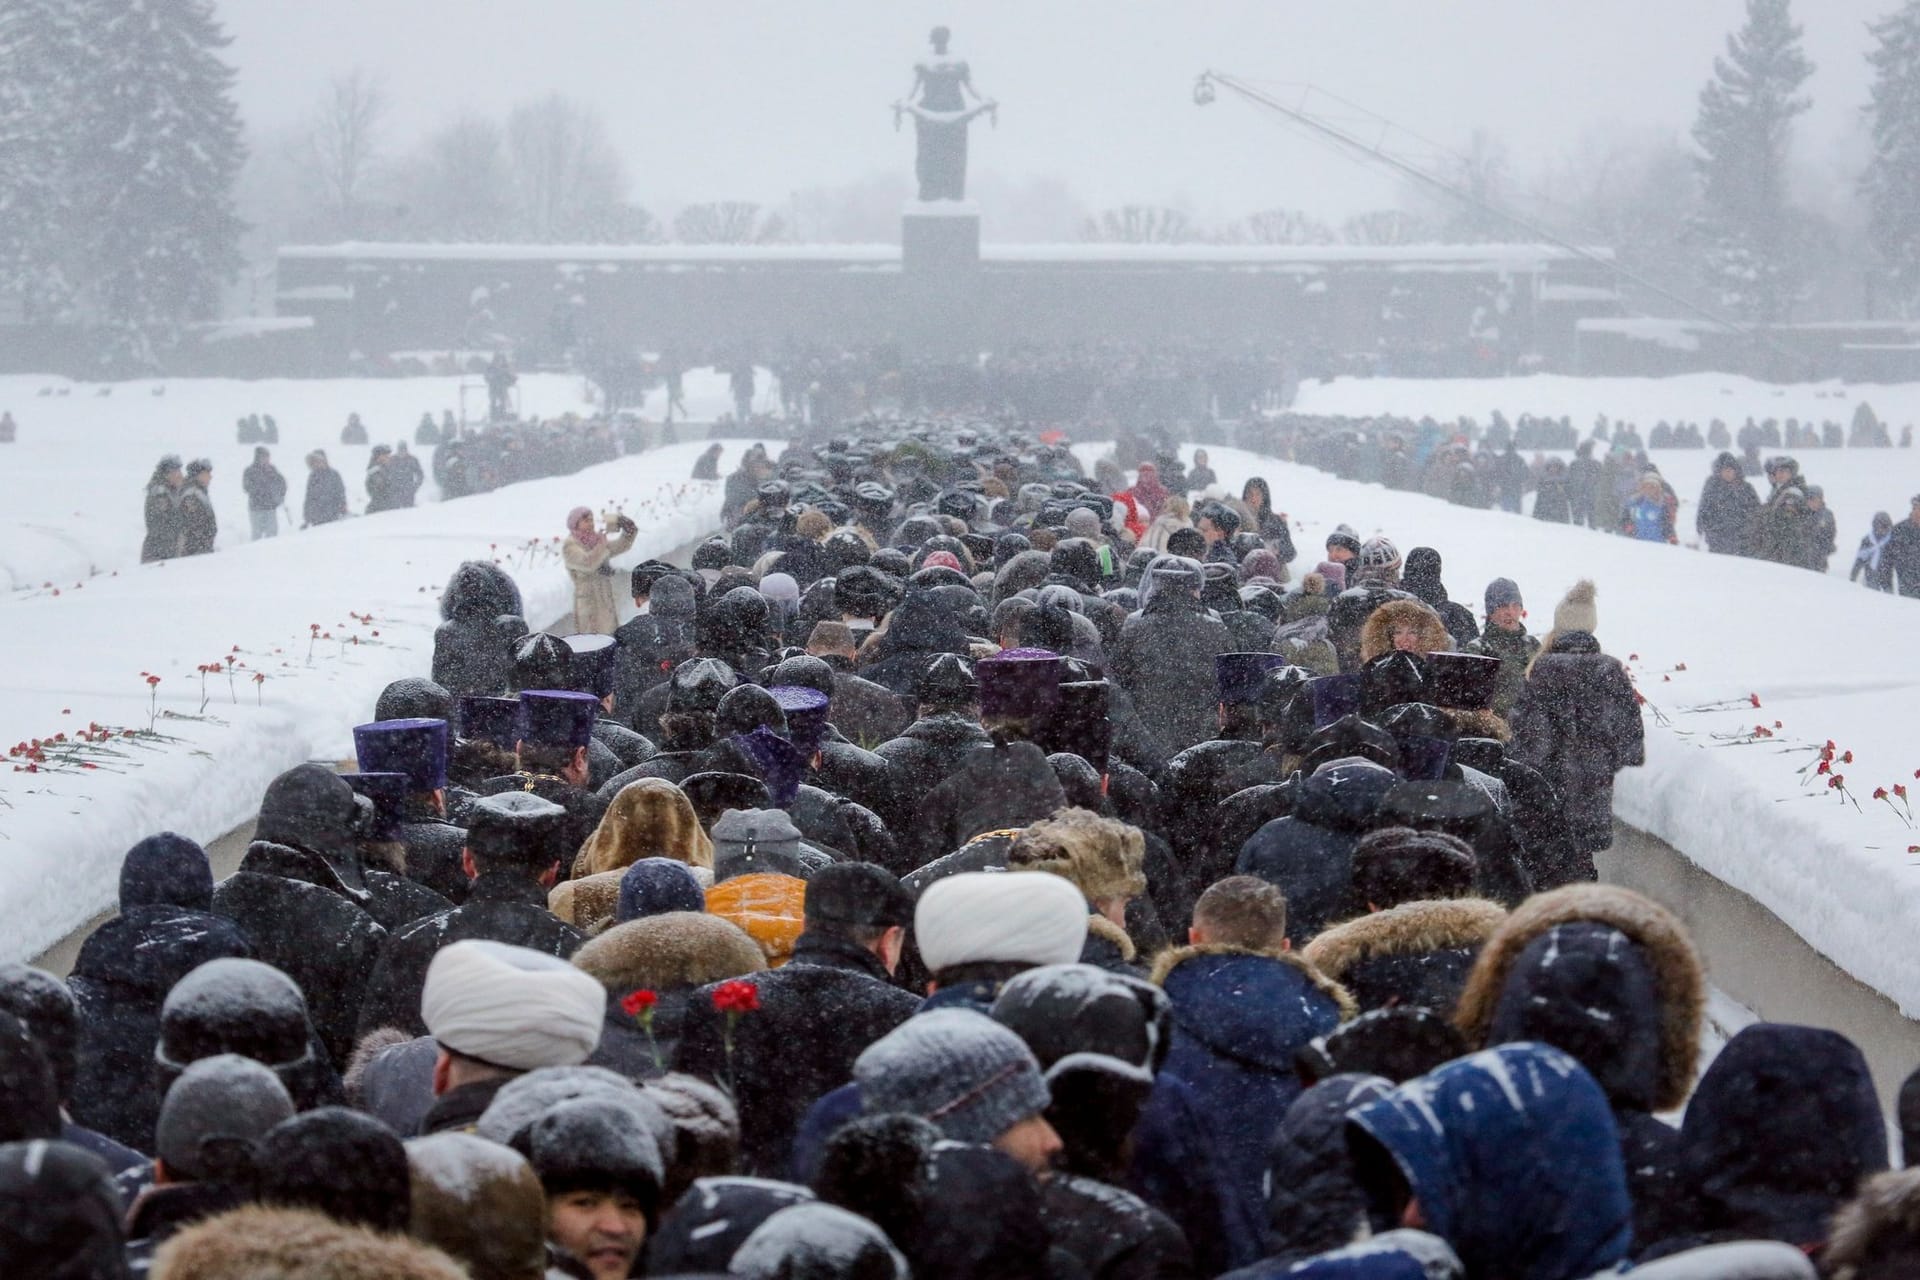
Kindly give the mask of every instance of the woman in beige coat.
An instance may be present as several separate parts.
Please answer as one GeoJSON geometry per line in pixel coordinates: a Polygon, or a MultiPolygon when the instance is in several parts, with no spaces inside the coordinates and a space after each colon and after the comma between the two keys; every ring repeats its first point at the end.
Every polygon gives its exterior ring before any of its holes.
{"type": "Polygon", "coordinates": [[[592,511],[585,507],[575,507],[567,517],[569,535],[563,547],[563,561],[574,582],[574,633],[611,635],[618,626],[617,601],[614,575],[609,562],[632,547],[637,535],[637,525],[625,515],[616,516],[617,534],[611,538],[595,529],[592,511]]]}

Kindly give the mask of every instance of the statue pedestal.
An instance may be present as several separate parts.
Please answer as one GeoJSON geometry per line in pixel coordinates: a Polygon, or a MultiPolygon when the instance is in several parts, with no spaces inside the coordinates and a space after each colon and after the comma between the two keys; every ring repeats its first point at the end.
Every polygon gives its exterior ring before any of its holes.
{"type": "Polygon", "coordinates": [[[980,215],[978,205],[971,201],[909,201],[903,206],[901,239],[903,269],[910,274],[920,274],[970,271],[978,266],[980,258],[980,215]]]}

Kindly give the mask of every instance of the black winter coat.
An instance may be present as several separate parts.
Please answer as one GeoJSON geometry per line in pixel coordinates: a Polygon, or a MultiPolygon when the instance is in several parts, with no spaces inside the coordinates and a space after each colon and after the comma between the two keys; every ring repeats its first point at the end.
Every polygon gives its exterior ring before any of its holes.
{"type": "Polygon", "coordinates": [[[1620,662],[1600,652],[1598,642],[1588,633],[1572,632],[1556,638],[1552,651],[1536,660],[1511,720],[1511,756],[1538,769],[1562,800],[1563,827],[1577,852],[1588,853],[1607,848],[1612,842],[1612,795],[1614,774],[1621,768],[1644,764],[1644,727],[1634,691],[1620,662]]]}
{"type": "Polygon", "coordinates": [[[1232,641],[1226,626],[1192,599],[1170,589],[1154,597],[1146,610],[1128,618],[1111,652],[1109,673],[1130,695],[1143,728],[1159,759],[1167,759],[1183,749],[1211,739],[1217,730],[1217,692],[1214,657],[1232,650],[1232,641]]]}
{"type": "Polygon", "coordinates": [[[615,715],[630,724],[640,699],[647,691],[668,681],[675,665],[696,655],[691,629],[670,623],[663,626],[660,620],[650,615],[639,615],[620,626],[614,634],[617,644],[613,685],[615,715]]]}
{"type": "Polygon", "coordinates": [[[330,466],[317,471],[309,470],[303,505],[303,522],[308,525],[318,525],[337,521],[349,514],[344,483],[339,473],[330,466]]]}
{"type": "Polygon", "coordinates": [[[1743,476],[1729,483],[1720,477],[1721,467],[1730,466],[1739,474],[1741,461],[1731,453],[1721,453],[1704,485],[1696,515],[1696,530],[1702,535],[1711,553],[1745,555],[1750,553],[1749,535],[1761,501],[1743,476]]]}
{"type": "Polygon", "coordinates": [[[1291,815],[1266,824],[1242,848],[1235,866],[1236,873],[1255,875],[1282,889],[1288,901],[1286,936],[1298,947],[1347,913],[1351,892],[1353,847],[1369,826],[1383,796],[1398,781],[1392,771],[1357,760],[1304,779],[1291,815]]]}
{"type": "Polygon", "coordinates": [[[181,555],[209,554],[214,548],[218,524],[208,493],[203,487],[190,480],[182,487],[178,512],[181,534],[181,555]]]}
{"type": "Polygon", "coordinates": [[[1185,1280],[1196,1275],[1187,1240],[1167,1216],[1128,1191],[1078,1175],[1058,1173],[1039,1186],[1041,1218],[1052,1234],[1054,1247],[1074,1257],[1089,1280],[1185,1280]]]}
{"type": "Polygon", "coordinates": [[[1903,597],[1920,598],[1920,522],[1910,518],[1896,522],[1892,527],[1888,544],[1882,554],[1882,562],[1890,578],[1897,579],[1897,593],[1903,597]]]}
{"type": "Polygon", "coordinates": [[[991,831],[1025,826],[1067,806],[1066,797],[1045,755],[1034,744],[1018,742],[974,748],[948,776],[920,799],[913,826],[901,834],[901,859],[915,868],[956,850],[977,835],[991,831]]]}
{"type": "Polygon", "coordinates": [[[507,693],[512,675],[512,659],[508,637],[495,616],[479,617],[462,615],[444,622],[435,629],[431,678],[455,696],[498,696],[507,693]]]}
{"type": "Polygon", "coordinates": [[[829,1091],[851,1080],[854,1060],[873,1043],[913,1015],[921,1002],[892,983],[883,965],[867,950],[839,939],[803,932],[787,966],[739,978],[757,988],[760,1009],[739,1016],[731,1031],[732,1052],[726,1050],[729,1016],[713,1009],[711,985],[696,992],[687,1009],[674,1059],[675,1069],[731,1086],[740,1111],[742,1172],[760,1177],[785,1178],[790,1171],[792,1139],[809,1107],[829,1091]]]}
{"type": "Polygon", "coordinates": [[[158,1041],[160,1009],[173,985],[199,965],[218,958],[253,958],[253,946],[235,922],[219,916],[169,905],[137,906],[104,923],[82,946],[67,982],[79,1009],[78,1071],[69,1109],[76,1122],[137,1150],[151,1150],[161,1100],[154,1078],[154,1051],[158,1041]]]}
{"type": "Polygon", "coordinates": [[[1353,1109],[1384,1097],[1392,1087],[1389,1081],[1371,1075],[1341,1074],[1320,1081],[1293,1101],[1272,1139],[1269,1158],[1268,1262],[1277,1274],[1279,1267],[1352,1242],[1368,1208],[1368,1196],[1358,1183],[1346,1139],[1346,1118],[1353,1109]]]}
{"type": "Polygon", "coordinates": [[[147,488],[144,505],[145,534],[141,552],[141,562],[148,563],[171,558],[180,554],[181,535],[180,492],[161,482],[156,482],[147,488]]]}
{"type": "Polygon", "coordinates": [[[890,768],[895,787],[906,803],[913,804],[958,769],[970,752],[992,741],[978,721],[956,713],[938,713],[913,721],[900,735],[881,743],[874,751],[890,768]]]}
{"type": "Polygon", "coordinates": [[[1204,855],[1215,827],[1218,803],[1246,787],[1280,781],[1279,764],[1258,741],[1215,739],[1188,748],[1172,758],[1161,778],[1158,827],[1165,832],[1179,865],[1188,871],[1196,894],[1219,877],[1202,879],[1208,870],[1204,855]]]}
{"type": "Polygon", "coordinates": [[[840,671],[835,674],[831,702],[831,712],[834,725],[850,742],[865,747],[873,747],[903,733],[914,718],[912,697],[904,698],[873,682],[849,671],[840,671]]]}
{"type": "Polygon", "coordinates": [[[390,933],[367,984],[360,1011],[358,1036],[383,1027],[397,1027],[413,1036],[428,1034],[419,1009],[428,967],[441,948],[463,940],[485,940],[520,946],[566,960],[585,942],[585,934],[548,912],[546,890],[536,881],[517,874],[489,872],[474,879],[464,905],[421,918],[390,933]]]}
{"type": "Polygon", "coordinates": [[[269,463],[254,463],[246,468],[242,481],[251,511],[274,511],[284,502],[287,491],[286,481],[279,471],[269,463]]]}

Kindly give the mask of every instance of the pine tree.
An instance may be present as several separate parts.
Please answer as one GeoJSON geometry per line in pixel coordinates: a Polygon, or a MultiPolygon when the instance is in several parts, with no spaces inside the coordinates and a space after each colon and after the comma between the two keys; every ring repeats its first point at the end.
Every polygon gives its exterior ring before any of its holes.
{"type": "Polygon", "coordinates": [[[1800,47],[1801,29],[1791,21],[1788,0],[1748,0],[1745,25],[1728,39],[1726,56],[1715,60],[1714,77],[1701,92],[1699,115],[1693,130],[1705,207],[1698,229],[1706,247],[1704,270],[1724,305],[1751,319],[1767,324],[1785,319],[1800,291],[1792,228],[1796,223],[1786,203],[1785,170],[1791,124],[1810,104],[1798,91],[1814,69],[1800,47]]]}
{"type": "Polygon", "coordinates": [[[85,8],[69,0],[6,0],[0,7],[0,291],[19,299],[29,320],[64,319],[79,245],[72,234],[72,124],[81,90],[87,86],[89,66],[80,18],[85,8]]]}
{"type": "Polygon", "coordinates": [[[239,268],[241,222],[234,209],[233,189],[245,156],[240,124],[231,93],[234,74],[216,55],[228,42],[208,0],[85,0],[96,68],[88,101],[83,103],[76,179],[92,270],[83,296],[91,314],[111,332],[110,358],[151,368],[183,322],[209,317],[215,311],[219,289],[239,268]]]}
{"type": "Polygon", "coordinates": [[[1920,300],[1920,0],[1907,0],[1899,11],[1870,26],[1878,46],[1867,56],[1875,74],[1868,111],[1872,126],[1874,153],[1860,184],[1868,202],[1869,232],[1873,244],[1888,265],[1902,306],[1910,307],[1920,300]]]}

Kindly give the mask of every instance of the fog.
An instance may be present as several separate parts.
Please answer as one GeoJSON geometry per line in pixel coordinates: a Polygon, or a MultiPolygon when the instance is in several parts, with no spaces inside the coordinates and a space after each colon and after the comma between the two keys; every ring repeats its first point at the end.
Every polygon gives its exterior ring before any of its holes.
{"type": "MultiPolygon", "coordinates": [[[[975,129],[972,168],[984,192],[1050,178],[1092,210],[1133,201],[1177,205],[1208,221],[1282,205],[1331,219],[1397,202],[1398,182],[1292,134],[1250,107],[1226,100],[1202,112],[1190,103],[1193,77],[1208,66],[1270,85],[1314,83],[1457,150],[1480,128],[1504,145],[1517,175],[1574,162],[1599,139],[1623,136],[1685,138],[1716,55],[1743,17],[1743,0],[1509,0],[1103,4],[1080,0],[977,0],[963,6],[889,0],[826,0],[783,6],[662,0],[503,0],[383,0],[378,4],[291,4],[284,0],[220,0],[242,113],[257,138],[295,130],[334,77],[357,67],[380,74],[392,99],[390,124],[397,153],[463,109],[492,113],[555,90],[599,108],[629,169],[632,199],[659,212],[693,201],[732,199],[779,206],[798,191],[910,173],[912,136],[894,131],[887,105],[905,91],[930,25],[947,22],[983,93],[1003,102],[999,129],[975,129]]],[[[1841,156],[1858,157],[1867,81],[1865,24],[1891,7],[1889,0],[1823,0],[1794,6],[1816,74],[1807,86],[1814,106],[1796,125],[1795,156],[1809,193],[1832,187],[1841,156]]]]}

